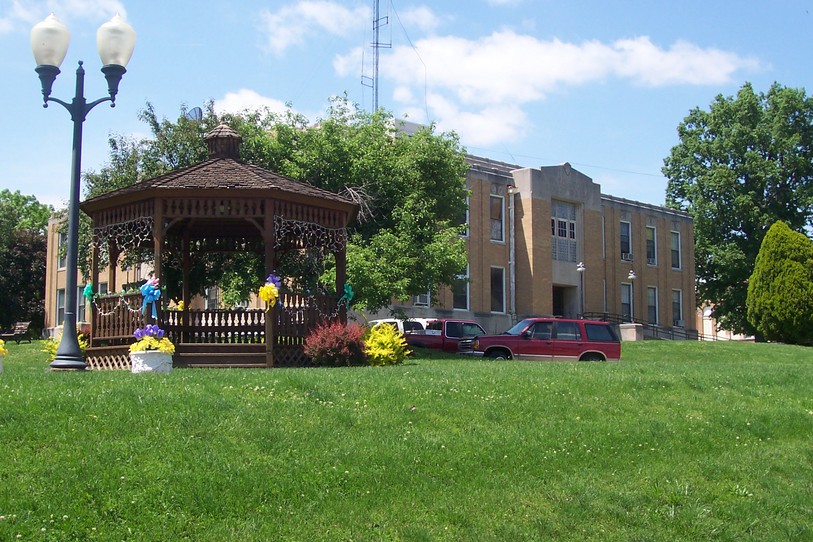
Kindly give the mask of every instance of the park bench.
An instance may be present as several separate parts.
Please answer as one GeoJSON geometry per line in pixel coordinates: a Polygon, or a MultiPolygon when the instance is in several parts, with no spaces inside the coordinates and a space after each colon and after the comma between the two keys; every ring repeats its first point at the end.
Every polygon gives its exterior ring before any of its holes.
{"type": "Polygon", "coordinates": [[[18,345],[22,340],[26,340],[29,344],[31,342],[30,329],[30,321],[28,322],[16,322],[13,329],[0,333],[0,339],[7,340],[14,340],[18,345]]]}

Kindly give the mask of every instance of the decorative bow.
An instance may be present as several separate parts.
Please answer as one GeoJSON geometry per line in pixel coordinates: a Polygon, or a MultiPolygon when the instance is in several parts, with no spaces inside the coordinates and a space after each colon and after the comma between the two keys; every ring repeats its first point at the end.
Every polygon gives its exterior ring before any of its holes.
{"type": "Polygon", "coordinates": [[[88,303],[92,303],[93,301],[94,294],[93,289],[93,285],[92,283],[88,283],[84,288],[83,292],[83,296],[87,299],[88,303]]]}
{"type": "Polygon", "coordinates": [[[344,302],[349,306],[354,296],[354,292],[350,283],[345,283],[344,288],[344,294],[340,299],[338,303],[340,305],[344,302]]]}
{"type": "Polygon", "coordinates": [[[156,305],[159,298],[160,298],[161,292],[158,286],[159,279],[155,277],[151,277],[140,287],[140,291],[143,297],[142,310],[143,315],[147,313],[147,304],[152,302],[152,317],[157,320],[157,312],[156,305]]]}

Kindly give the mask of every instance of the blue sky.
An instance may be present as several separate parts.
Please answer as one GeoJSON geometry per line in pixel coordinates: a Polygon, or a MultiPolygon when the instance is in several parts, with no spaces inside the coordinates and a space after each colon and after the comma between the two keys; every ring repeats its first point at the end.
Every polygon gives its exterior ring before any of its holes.
{"type": "MultiPolygon", "coordinates": [[[[569,162],[602,186],[602,193],[662,205],[667,181],[660,172],[664,158],[677,142],[676,127],[694,106],[706,109],[717,95],[733,96],[746,80],[762,93],[774,82],[791,87],[813,89],[811,2],[661,1],[436,0],[432,1],[380,0],[380,14],[389,23],[381,27],[380,40],[392,46],[380,50],[379,105],[414,122],[435,122],[440,131],[457,131],[469,153],[531,167],[569,162]]],[[[77,60],[86,63],[86,98],[94,99],[106,94],[95,44],[96,28],[119,12],[137,31],[136,49],[122,81],[115,110],[103,103],[90,113],[84,127],[83,170],[96,170],[105,164],[109,134],[146,135],[147,129],[136,116],[149,100],[161,116],[176,119],[182,103],[191,108],[213,99],[219,112],[265,105],[277,110],[288,104],[314,121],[325,112],[329,96],[344,94],[368,110],[373,102],[371,89],[361,84],[362,76],[373,76],[372,25],[374,0],[195,0],[0,0],[0,97],[6,108],[0,142],[0,187],[35,195],[41,201],[61,208],[68,197],[71,151],[71,123],[66,111],[56,104],[44,110],[28,37],[31,27],[52,12],[71,30],[71,45],[52,94],[67,101],[72,98],[77,60]]]]}

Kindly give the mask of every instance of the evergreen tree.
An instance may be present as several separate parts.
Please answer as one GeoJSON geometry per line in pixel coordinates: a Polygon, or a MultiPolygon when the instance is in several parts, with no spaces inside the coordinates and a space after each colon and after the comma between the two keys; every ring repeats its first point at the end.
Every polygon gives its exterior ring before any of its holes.
{"type": "Polygon", "coordinates": [[[748,320],[767,340],[798,344],[813,344],[813,242],[806,235],[793,231],[784,222],[776,221],[766,234],[756,259],[756,263],[748,284],[747,313],[748,320]]]}

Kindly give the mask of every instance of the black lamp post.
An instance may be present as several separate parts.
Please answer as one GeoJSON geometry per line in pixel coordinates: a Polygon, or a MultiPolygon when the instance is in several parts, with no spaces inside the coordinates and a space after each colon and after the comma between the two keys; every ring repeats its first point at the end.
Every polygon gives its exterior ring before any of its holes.
{"type": "Polygon", "coordinates": [[[67,52],[70,36],[68,29],[52,14],[31,29],[31,46],[37,65],[36,71],[41,79],[44,107],[48,107],[48,102],[56,102],[68,110],[74,125],[70,197],[68,212],[67,259],[65,307],[62,337],[54,360],[51,364],[52,369],[76,369],[81,370],[86,368],[78,341],[76,326],[79,209],[79,199],[81,167],[82,133],[83,123],[89,111],[102,102],[110,101],[113,108],[121,77],[126,71],[125,66],[129,61],[135,46],[135,32],[118,14],[97,30],[97,46],[103,66],[101,70],[107,79],[109,96],[88,103],[84,96],[84,71],[81,60],[76,72],[76,92],[71,104],[50,96],[52,86],[67,52]]]}

